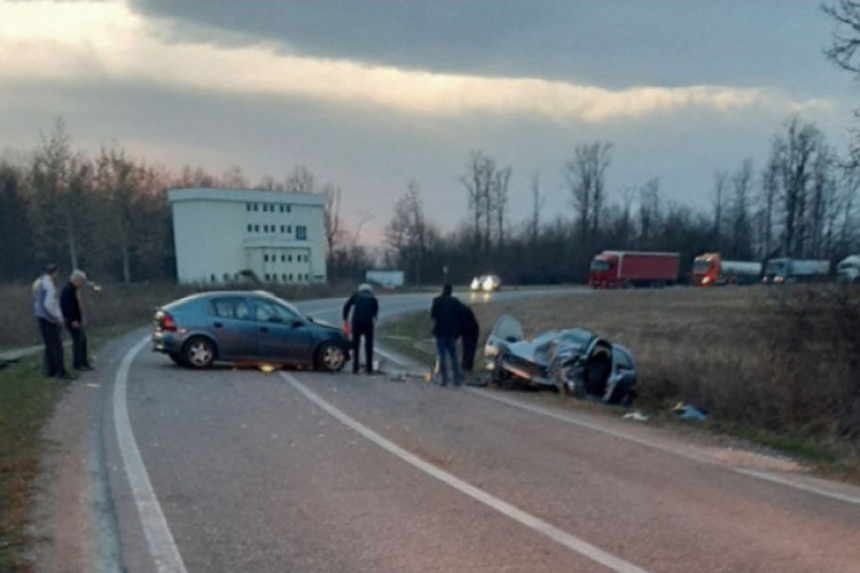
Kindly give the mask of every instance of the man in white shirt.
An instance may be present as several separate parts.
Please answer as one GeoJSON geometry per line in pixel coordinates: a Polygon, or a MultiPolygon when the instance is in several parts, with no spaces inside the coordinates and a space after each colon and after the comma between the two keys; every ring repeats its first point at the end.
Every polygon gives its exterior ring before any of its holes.
{"type": "Polygon", "coordinates": [[[56,377],[66,380],[75,379],[66,370],[64,366],[62,340],[63,317],[60,307],[56,285],[57,277],[57,267],[52,264],[45,266],[43,275],[34,283],[33,296],[33,311],[38,322],[41,335],[45,346],[44,355],[44,374],[49,377],[56,377]]]}

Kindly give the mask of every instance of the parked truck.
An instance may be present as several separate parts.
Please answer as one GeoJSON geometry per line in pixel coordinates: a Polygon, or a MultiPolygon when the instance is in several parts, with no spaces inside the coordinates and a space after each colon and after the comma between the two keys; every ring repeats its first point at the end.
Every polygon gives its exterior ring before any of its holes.
{"type": "Polygon", "coordinates": [[[588,278],[589,285],[594,288],[618,288],[648,286],[664,286],[674,284],[678,280],[680,253],[654,252],[617,251],[604,251],[594,257],[591,263],[588,278]]]}
{"type": "Polygon", "coordinates": [[[847,283],[856,284],[860,283],[860,254],[855,254],[847,257],[838,263],[837,270],[839,283],[847,283]]]}
{"type": "Polygon", "coordinates": [[[830,273],[830,260],[809,260],[789,258],[775,258],[767,261],[762,281],[767,284],[781,284],[803,282],[810,282],[826,280],[830,273]]]}
{"type": "Polygon", "coordinates": [[[692,270],[693,284],[700,286],[710,286],[734,284],[750,284],[759,282],[762,274],[762,266],[761,262],[723,260],[720,253],[705,253],[695,257],[692,270]]]}

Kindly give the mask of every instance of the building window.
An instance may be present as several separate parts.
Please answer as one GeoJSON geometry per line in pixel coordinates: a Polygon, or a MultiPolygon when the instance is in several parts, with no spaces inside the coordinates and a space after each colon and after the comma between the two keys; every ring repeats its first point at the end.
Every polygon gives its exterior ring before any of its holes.
{"type": "Polygon", "coordinates": [[[286,206],[286,212],[289,213],[291,212],[291,207],[288,203],[286,206]]]}
{"type": "Polygon", "coordinates": [[[259,225],[254,225],[254,230],[255,232],[259,232],[259,225]]]}
{"type": "Polygon", "coordinates": [[[254,227],[250,224],[247,225],[247,230],[248,232],[252,232],[253,228],[254,227]]]}
{"type": "Polygon", "coordinates": [[[292,226],[287,226],[287,234],[292,233],[292,226]]]}
{"type": "Polygon", "coordinates": [[[293,281],[293,277],[294,277],[293,273],[290,273],[289,276],[289,281],[291,282],[293,281]]]}
{"type": "Polygon", "coordinates": [[[281,234],[284,234],[285,232],[285,227],[286,226],[282,225],[281,224],[280,229],[281,234]]]}
{"type": "Polygon", "coordinates": [[[286,274],[282,274],[282,280],[283,282],[287,282],[287,276],[286,274]]]}
{"type": "Polygon", "coordinates": [[[223,276],[223,280],[225,283],[230,281],[230,277],[229,273],[224,273],[223,276]]]}
{"type": "Polygon", "coordinates": [[[293,258],[291,254],[289,255],[288,256],[288,262],[292,262],[293,260],[293,258]]]}
{"type": "Polygon", "coordinates": [[[286,256],[282,254],[281,257],[281,262],[285,262],[286,260],[286,256]]]}
{"type": "Polygon", "coordinates": [[[268,262],[269,258],[267,254],[264,254],[263,258],[264,262],[268,262]]]}
{"type": "Polygon", "coordinates": [[[251,212],[252,211],[252,207],[250,203],[247,203],[246,206],[246,210],[247,212],[251,212]]]}
{"type": "Polygon", "coordinates": [[[259,205],[255,204],[253,206],[253,211],[256,212],[258,211],[258,206],[259,205]]]}
{"type": "Polygon", "coordinates": [[[296,239],[299,240],[307,240],[307,233],[306,226],[296,226],[296,239]]]}
{"type": "Polygon", "coordinates": [[[210,279],[212,283],[215,283],[216,281],[216,275],[212,273],[210,279]]]}

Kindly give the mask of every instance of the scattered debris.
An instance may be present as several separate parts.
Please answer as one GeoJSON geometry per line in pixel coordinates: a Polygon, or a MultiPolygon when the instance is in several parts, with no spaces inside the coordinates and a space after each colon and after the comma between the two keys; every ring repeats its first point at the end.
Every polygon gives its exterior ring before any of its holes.
{"type": "Polygon", "coordinates": [[[708,412],[690,404],[684,404],[683,402],[679,402],[672,410],[676,414],[678,418],[684,420],[707,421],[708,417],[708,412]]]}
{"type": "Polygon", "coordinates": [[[648,416],[643,414],[639,411],[628,413],[623,415],[623,419],[630,419],[639,422],[644,422],[649,420],[648,416]]]}

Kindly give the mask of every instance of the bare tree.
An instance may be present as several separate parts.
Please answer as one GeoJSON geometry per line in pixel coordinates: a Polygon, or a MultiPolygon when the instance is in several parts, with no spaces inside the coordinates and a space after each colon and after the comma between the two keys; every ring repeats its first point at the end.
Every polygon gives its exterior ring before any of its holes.
{"type": "Polygon", "coordinates": [[[655,239],[656,231],[659,226],[661,218],[660,185],[660,178],[652,178],[641,187],[639,191],[640,196],[639,203],[639,248],[650,248],[655,239]]]}
{"type": "Polygon", "coordinates": [[[760,232],[759,230],[761,249],[760,258],[765,259],[770,258],[772,254],[773,244],[774,212],[779,188],[778,175],[779,168],[776,158],[772,155],[767,165],[761,175],[760,213],[759,217],[760,225],[760,232]]]}
{"type": "Polygon", "coordinates": [[[728,184],[728,174],[724,171],[717,171],[714,175],[714,189],[713,208],[714,212],[713,231],[713,237],[714,245],[717,251],[721,251],[723,247],[723,228],[722,228],[724,216],[725,196],[727,192],[728,184]]]}
{"type": "Polygon", "coordinates": [[[234,189],[244,189],[248,188],[250,184],[243,171],[240,166],[233,166],[223,174],[220,180],[220,185],[225,188],[234,189]]]}
{"type": "Polygon", "coordinates": [[[750,222],[749,207],[753,183],[753,164],[751,159],[746,159],[732,177],[733,197],[731,205],[732,239],[732,251],[731,256],[742,259],[747,259],[751,257],[752,230],[750,222]]]}
{"type": "Polygon", "coordinates": [[[295,193],[312,193],[316,192],[317,184],[314,176],[307,167],[300,165],[295,167],[292,173],[286,178],[285,187],[287,191],[295,193]]]}
{"type": "Polygon", "coordinates": [[[599,223],[606,198],[606,188],[605,173],[611,161],[610,152],[613,144],[598,141],[590,144],[584,144],[576,147],[574,159],[565,163],[563,173],[569,189],[572,194],[574,206],[577,213],[580,236],[580,240],[583,247],[591,245],[599,230],[599,223]]]}
{"type": "Polygon", "coordinates": [[[495,171],[491,191],[492,196],[490,205],[494,213],[497,227],[497,245],[500,250],[503,248],[505,229],[505,221],[509,199],[508,194],[508,188],[512,170],[509,165],[508,167],[495,171]]]}
{"type": "Polygon", "coordinates": [[[541,211],[545,201],[540,195],[540,190],[539,173],[536,172],[531,175],[530,181],[532,198],[532,210],[531,219],[529,223],[529,233],[530,241],[533,246],[537,243],[538,236],[540,231],[540,221],[541,211]]]}
{"type": "Polygon", "coordinates": [[[494,205],[494,190],[498,183],[496,174],[497,170],[495,161],[479,151],[473,151],[470,156],[466,174],[460,177],[460,181],[467,191],[468,206],[473,216],[473,229],[475,245],[478,250],[489,250],[491,243],[491,226],[495,212],[494,205]]]}
{"type": "Polygon", "coordinates": [[[325,196],[325,201],[323,213],[323,217],[324,229],[328,253],[333,253],[339,245],[343,238],[343,234],[342,223],[340,215],[341,195],[341,190],[330,184],[325,184],[322,191],[325,196]]]}
{"type": "Polygon", "coordinates": [[[416,182],[410,180],[406,194],[396,201],[394,215],[386,230],[386,239],[389,245],[397,252],[399,261],[406,269],[415,284],[421,285],[422,272],[428,249],[428,235],[429,229],[424,212],[420,191],[416,182]]]}

